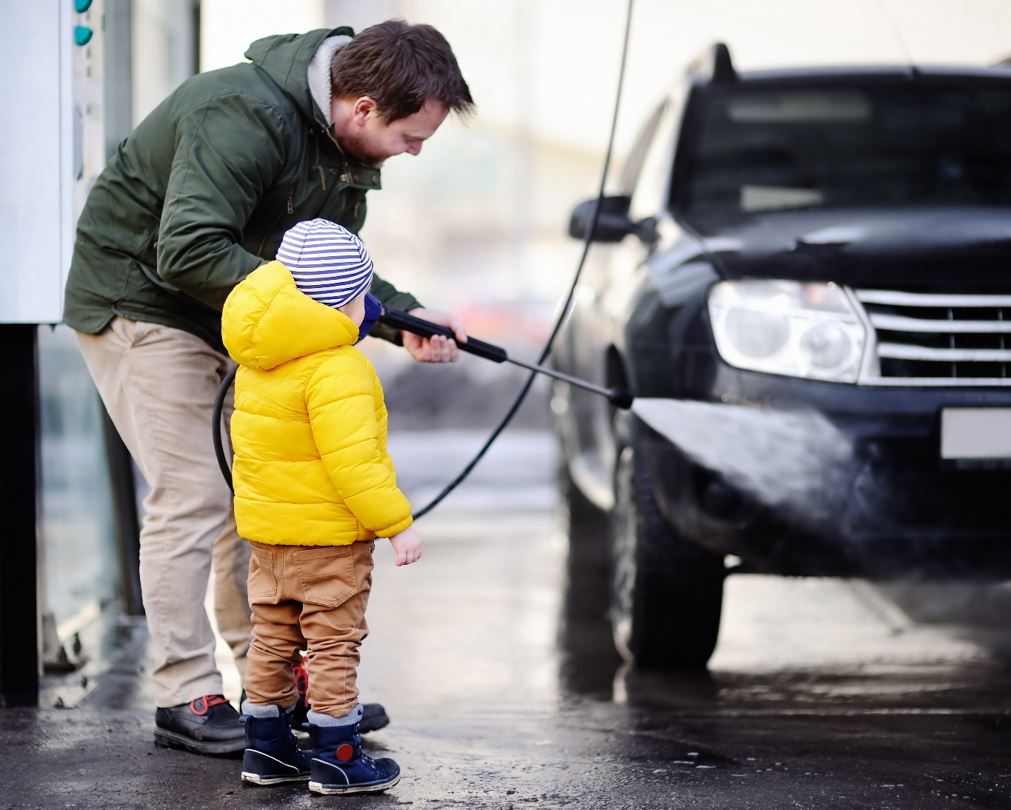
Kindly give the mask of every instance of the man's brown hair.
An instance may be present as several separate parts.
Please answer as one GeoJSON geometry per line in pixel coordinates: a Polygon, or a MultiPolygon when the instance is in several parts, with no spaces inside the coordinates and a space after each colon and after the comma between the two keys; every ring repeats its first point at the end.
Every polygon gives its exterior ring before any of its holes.
{"type": "Polygon", "coordinates": [[[468,113],[473,110],[474,102],[449,44],[440,32],[430,25],[410,25],[402,20],[388,20],[363,30],[335,54],[331,63],[331,81],[333,97],[340,98],[368,96],[376,102],[379,115],[392,122],[418,112],[428,99],[438,100],[454,112],[468,113]]]}

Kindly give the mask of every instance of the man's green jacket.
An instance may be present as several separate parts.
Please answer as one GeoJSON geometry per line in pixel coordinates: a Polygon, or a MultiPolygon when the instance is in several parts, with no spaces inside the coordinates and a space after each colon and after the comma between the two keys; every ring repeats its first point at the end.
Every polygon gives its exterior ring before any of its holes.
{"type": "MultiPolygon", "coordinates": [[[[65,293],[64,321],[76,330],[97,335],[116,315],[186,329],[222,352],[220,310],[232,287],[260,264],[273,259],[284,232],[298,221],[322,216],[357,232],[366,219],[366,190],[380,188],[380,170],[343,155],[310,88],[309,67],[315,52],[331,37],[352,37],[349,27],[262,38],[251,45],[245,56],[252,61],[190,77],[153,110],[120,146],[92,188],[78,223],[75,247],[65,293]]],[[[389,306],[405,310],[420,306],[416,299],[377,277],[372,291],[389,306]]],[[[330,40],[332,47],[348,39],[330,40]]]]}

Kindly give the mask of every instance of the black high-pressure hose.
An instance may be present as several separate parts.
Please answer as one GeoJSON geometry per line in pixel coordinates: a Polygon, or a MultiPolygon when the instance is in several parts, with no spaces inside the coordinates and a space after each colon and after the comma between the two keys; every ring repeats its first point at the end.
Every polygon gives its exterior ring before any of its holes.
{"type": "Polygon", "coordinates": [[[222,422],[224,401],[237,373],[237,366],[234,366],[223,378],[215,397],[212,420],[212,433],[215,455],[221,472],[230,489],[234,492],[232,473],[224,451],[222,432],[222,422]]]}
{"type": "MultiPolygon", "coordinates": [[[[473,458],[449,484],[423,508],[414,513],[414,518],[419,519],[433,509],[464,480],[484,456],[501,433],[508,425],[524,401],[537,375],[543,373],[605,396],[618,407],[629,408],[631,396],[625,392],[601,388],[558,372],[541,367],[550,355],[554,342],[570,311],[575,292],[582,274],[599,218],[612,156],[625,73],[634,0],[627,0],[625,25],[617,86],[608,141],[601,172],[596,204],[584,236],[582,251],[571,283],[552,329],[536,364],[528,364],[509,358],[503,349],[476,339],[469,340],[470,348],[461,343],[459,348],[497,362],[508,361],[532,371],[505,414],[473,458]]],[[[212,428],[216,457],[223,476],[232,489],[232,474],[225,456],[221,430],[224,401],[237,373],[234,367],[223,379],[215,398],[212,428]]],[[[394,310],[384,310],[381,320],[393,326],[426,336],[437,334],[451,334],[445,328],[394,310]]]]}

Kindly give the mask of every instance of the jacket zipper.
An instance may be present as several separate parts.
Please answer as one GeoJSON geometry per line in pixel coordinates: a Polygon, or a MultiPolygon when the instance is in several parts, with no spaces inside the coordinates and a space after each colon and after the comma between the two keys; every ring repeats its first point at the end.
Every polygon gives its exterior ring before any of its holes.
{"type": "Polygon", "coordinates": [[[313,137],[310,133],[307,137],[311,137],[312,139],[314,150],[316,167],[320,178],[320,186],[322,191],[326,192],[327,189],[326,184],[325,172],[322,165],[319,138],[313,137]]]}

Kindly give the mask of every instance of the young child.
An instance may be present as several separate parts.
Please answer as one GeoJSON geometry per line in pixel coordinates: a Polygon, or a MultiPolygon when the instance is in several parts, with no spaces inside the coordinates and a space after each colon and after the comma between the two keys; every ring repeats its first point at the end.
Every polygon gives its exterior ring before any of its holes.
{"type": "Polygon", "coordinates": [[[360,644],[367,634],[365,612],[371,583],[374,537],[390,538],[399,567],[421,558],[421,540],[413,528],[410,503],[397,487],[394,466],[386,450],[387,416],[380,382],[370,361],[355,348],[365,314],[365,297],[372,279],[372,261],[359,239],[344,228],[321,218],[294,225],[284,236],[275,261],[259,267],[234,288],[223,306],[223,343],[238,365],[231,430],[237,532],[253,545],[248,582],[254,629],[245,682],[246,747],[241,780],[259,785],[308,779],[310,791],[327,794],[380,792],[399,781],[399,767],[391,758],[373,760],[362,752],[358,724],[361,717],[356,680],[360,644]],[[298,697],[291,666],[301,649],[308,649],[311,756],[297,748],[289,717],[298,697]]]}

